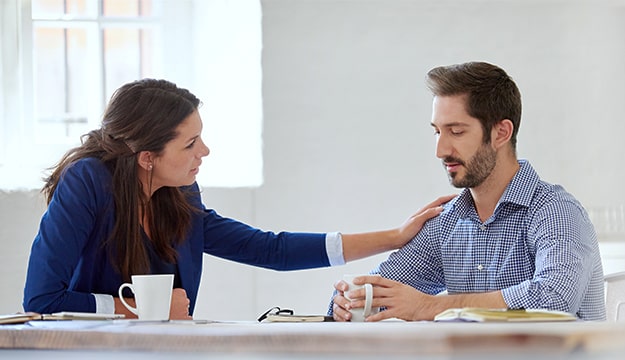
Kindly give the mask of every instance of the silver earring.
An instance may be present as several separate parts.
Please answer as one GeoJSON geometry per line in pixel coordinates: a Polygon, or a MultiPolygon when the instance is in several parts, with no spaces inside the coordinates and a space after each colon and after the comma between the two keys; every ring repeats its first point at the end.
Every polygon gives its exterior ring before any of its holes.
{"type": "Polygon", "coordinates": [[[148,166],[148,171],[152,171],[153,167],[152,163],[151,165],[150,163],[148,166]]]}

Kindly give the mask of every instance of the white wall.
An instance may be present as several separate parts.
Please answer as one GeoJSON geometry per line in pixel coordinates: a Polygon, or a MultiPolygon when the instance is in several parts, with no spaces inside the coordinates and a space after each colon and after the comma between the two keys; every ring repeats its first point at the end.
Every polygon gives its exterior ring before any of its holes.
{"type": "MultiPolygon", "coordinates": [[[[424,74],[434,66],[480,59],[502,65],[517,82],[524,98],[524,114],[519,136],[519,156],[529,159],[545,180],[562,184],[594,212],[623,204],[621,155],[625,146],[621,138],[624,129],[625,91],[625,1],[560,1],[342,0],[263,0],[264,185],[257,189],[206,189],[204,195],[206,204],[222,213],[270,230],[332,231],[355,232],[398,226],[410,213],[437,196],[457,191],[449,186],[439,161],[434,156],[434,137],[429,125],[431,99],[423,84],[424,74]]],[[[311,313],[324,312],[335,280],[345,273],[365,272],[386,256],[382,255],[336,268],[280,273],[222,261],[206,256],[206,268],[196,314],[200,318],[251,320],[266,308],[276,305],[311,313]]],[[[0,193],[0,238],[6,250],[0,259],[1,285],[11,288],[0,296],[0,313],[19,309],[27,252],[44,205],[36,192],[0,193]]],[[[613,240],[615,234],[602,234],[606,272],[625,270],[623,245],[613,240]]]]}

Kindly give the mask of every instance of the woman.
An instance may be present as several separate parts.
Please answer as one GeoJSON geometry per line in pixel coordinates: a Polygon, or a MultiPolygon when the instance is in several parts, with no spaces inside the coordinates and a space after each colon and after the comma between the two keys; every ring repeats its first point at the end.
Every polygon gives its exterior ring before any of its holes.
{"type": "Polygon", "coordinates": [[[205,253],[247,264],[279,270],[294,270],[334,265],[400,247],[417,233],[425,221],[441,212],[439,205],[450,198],[440,198],[410,218],[399,228],[382,232],[345,235],[338,234],[280,233],[264,232],[232,219],[224,218],[203,206],[195,178],[203,157],[210,153],[200,136],[202,124],[198,111],[200,101],[190,92],[164,80],[145,79],[127,84],[116,91],[106,109],[101,127],[84,136],[82,145],[69,151],[61,160],[47,179],[43,191],[49,203],[31,249],[24,294],[24,310],[45,313],[72,311],[125,314],[134,318],[116,297],[118,287],[134,274],[173,273],[175,277],[170,317],[174,319],[189,319],[194,308],[202,270],[202,258],[205,253]]]}

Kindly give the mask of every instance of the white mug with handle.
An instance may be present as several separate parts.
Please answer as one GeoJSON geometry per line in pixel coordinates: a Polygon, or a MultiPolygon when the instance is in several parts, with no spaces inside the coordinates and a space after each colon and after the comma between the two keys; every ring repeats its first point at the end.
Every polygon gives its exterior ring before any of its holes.
{"type": "Polygon", "coordinates": [[[364,322],[365,318],[371,315],[375,314],[379,312],[379,308],[372,308],[373,294],[373,289],[372,284],[368,283],[361,285],[355,285],[353,282],[353,278],[363,275],[360,275],[347,274],[343,276],[343,280],[347,283],[349,287],[347,291],[344,292],[344,296],[348,299],[347,292],[363,288],[365,289],[365,306],[362,308],[353,308],[349,311],[352,315],[351,320],[353,322],[364,322]]]}
{"type": "Polygon", "coordinates": [[[119,288],[118,293],[120,300],[125,307],[134,314],[138,316],[139,320],[169,320],[174,274],[160,274],[158,275],[131,275],[132,283],[123,283],[119,288]],[[136,306],[135,308],[130,305],[123,299],[122,290],[127,287],[134,293],[136,306]]]}

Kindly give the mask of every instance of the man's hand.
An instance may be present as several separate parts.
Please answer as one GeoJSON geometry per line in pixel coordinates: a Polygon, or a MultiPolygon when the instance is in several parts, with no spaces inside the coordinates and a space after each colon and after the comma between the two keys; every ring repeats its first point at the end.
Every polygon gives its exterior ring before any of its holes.
{"type": "MultiPolygon", "coordinates": [[[[440,312],[436,301],[435,296],[425,294],[407,285],[375,275],[371,276],[360,276],[354,279],[354,284],[359,285],[369,283],[373,285],[373,298],[372,307],[376,308],[385,306],[386,310],[370,316],[366,318],[366,321],[378,321],[390,318],[396,318],[408,321],[417,320],[432,320],[435,315],[440,312]]],[[[333,300],[333,318],[337,321],[349,321],[351,317],[350,309],[355,308],[360,308],[365,306],[365,293],[364,289],[359,289],[348,292],[351,299],[351,301],[344,296],[344,292],[348,289],[348,285],[342,280],[334,284],[337,293],[333,300]]]]}
{"type": "Polygon", "coordinates": [[[333,285],[337,291],[337,295],[334,296],[333,301],[333,317],[335,321],[350,321],[352,314],[348,311],[352,308],[351,301],[344,297],[344,292],[348,290],[349,286],[345,281],[340,280],[333,285]]]}
{"type": "MultiPolygon", "coordinates": [[[[433,320],[438,313],[450,308],[472,307],[503,308],[507,307],[500,290],[481,293],[470,293],[446,295],[431,295],[423,293],[408,285],[376,275],[364,275],[354,278],[353,282],[357,285],[368,283],[373,284],[373,298],[372,307],[383,307],[385,310],[367,317],[365,321],[378,321],[391,318],[395,318],[408,321],[433,320]]],[[[364,307],[365,303],[365,296],[364,289],[350,291],[349,296],[355,300],[350,301],[343,296],[348,287],[345,282],[339,281],[334,286],[338,293],[334,298],[333,311],[335,321],[348,321],[352,317],[348,309],[364,307]]]]}
{"type": "MultiPolygon", "coordinates": [[[[378,276],[364,276],[359,278],[360,281],[369,283],[373,285],[373,292],[374,296],[372,306],[375,307],[385,307],[386,310],[370,316],[365,321],[378,321],[391,318],[395,318],[408,321],[429,320],[433,320],[434,316],[443,310],[444,305],[439,302],[440,299],[435,296],[423,293],[408,285],[378,276]]],[[[352,305],[357,307],[358,303],[352,305]]]]}

